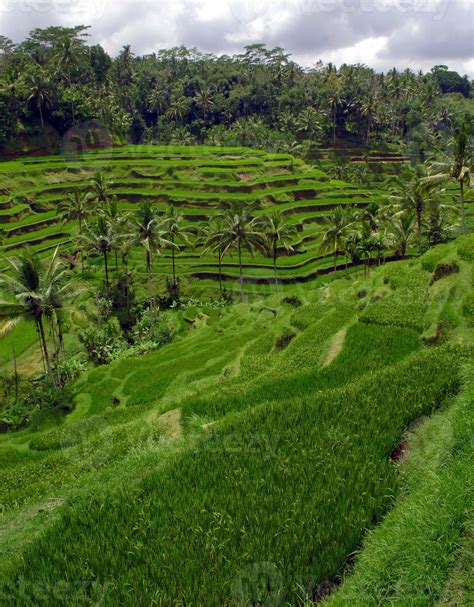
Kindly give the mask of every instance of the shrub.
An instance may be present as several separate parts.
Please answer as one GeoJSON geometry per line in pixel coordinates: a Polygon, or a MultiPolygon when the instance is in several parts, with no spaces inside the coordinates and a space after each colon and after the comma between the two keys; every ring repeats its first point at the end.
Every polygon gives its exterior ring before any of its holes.
{"type": "Polygon", "coordinates": [[[276,350],[282,350],[288,346],[291,341],[295,338],[296,334],[287,328],[282,335],[278,337],[275,343],[275,346],[276,350]]]}
{"type": "Polygon", "coordinates": [[[433,273],[432,274],[430,284],[433,284],[434,282],[454,273],[459,273],[459,266],[456,260],[452,260],[454,261],[449,261],[438,263],[433,273]]]}
{"type": "Polygon", "coordinates": [[[79,338],[87,350],[90,360],[95,364],[100,365],[110,363],[113,358],[113,354],[125,347],[126,343],[119,325],[117,321],[110,320],[99,328],[91,327],[80,333],[79,338]]]}

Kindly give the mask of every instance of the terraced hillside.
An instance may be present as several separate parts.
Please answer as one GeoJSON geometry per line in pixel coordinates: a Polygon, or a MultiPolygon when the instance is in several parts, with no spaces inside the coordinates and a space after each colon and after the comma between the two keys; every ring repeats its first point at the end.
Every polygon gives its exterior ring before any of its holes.
{"type": "MultiPolygon", "coordinates": [[[[313,168],[286,154],[271,154],[244,148],[132,146],[99,151],[75,157],[62,156],[24,159],[1,163],[0,168],[0,219],[4,232],[5,255],[14,255],[25,245],[43,254],[59,244],[68,244],[74,250],[74,225],[62,225],[57,214],[58,204],[73,187],[87,188],[94,173],[101,171],[112,181],[112,190],[121,210],[133,212],[142,201],[149,200],[161,210],[172,204],[183,213],[187,223],[195,228],[232,203],[244,205],[257,216],[277,207],[297,229],[293,244],[294,252],[279,259],[281,283],[312,278],[330,270],[331,259],[320,251],[322,217],[338,205],[353,205],[362,207],[377,198],[377,193],[366,188],[331,179],[321,170],[313,168]]],[[[177,256],[177,271],[183,277],[207,279],[200,287],[211,286],[217,277],[217,260],[211,256],[201,256],[199,251],[183,246],[177,256]]],[[[244,253],[246,281],[264,285],[272,276],[271,260],[260,255],[254,258],[244,253]]],[[[228,257],[223,264],[225,278],[232,280],[238,276],[237,259],[228,257]]],[[[156,270],[160,275],[172,271],[169,251],[156,263],[156,270]]],[[[132,263],[139,272],[145,272],[144,255],[138,251],[132,253],[132,263]]]]}
{"type": "Polygon", "coordinates": [[[167,312],[181,328],[173,341],[152,354],[91,369],[73,386],[73,411],[68,415],[54,409],[42,411],[26,429],[0,436],[0,585],[7,604],[44,606],[95,605],[234,607],[246,605],[307,606],[328,597],[336,605],[432,605],[448,596],[453,583],[459,596],[469,597],[455,563],[470,537],[473,486],[468,454],[472,434],[472,369],[473,321],[472,286],[473,238],[469,237],[433,249],[421,259],[396,263],[316,288],[289,286],[286,293],[224,307],[192,306],[167,312]],[[348,580],[336,589],[368,530],[373,530],[348,580]]]}

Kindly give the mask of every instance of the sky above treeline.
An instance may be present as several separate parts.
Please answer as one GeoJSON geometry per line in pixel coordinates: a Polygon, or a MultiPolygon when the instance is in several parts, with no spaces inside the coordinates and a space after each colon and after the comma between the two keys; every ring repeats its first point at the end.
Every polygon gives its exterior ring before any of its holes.
{"type": "Polygon", "coordinates": [[[110,54],[116,55],[123,45],[130,44],[135,53],[144,54],[179,45],[198,48],[202,51],[217,54],[241,52],[245,45],[264,42],[268,47],[281,46],[292,54],[292,58],[305,67],[311,67],[319,60],[336,63],[363,63],[383,72],[393,67],[428,71],[433,65],[442,64],[474,78],[474,0],[0,0],[0,33],[18,42],[25,38],[31,29],[53,25],[90,25],[90,43],[101,43],[110,54]]]}

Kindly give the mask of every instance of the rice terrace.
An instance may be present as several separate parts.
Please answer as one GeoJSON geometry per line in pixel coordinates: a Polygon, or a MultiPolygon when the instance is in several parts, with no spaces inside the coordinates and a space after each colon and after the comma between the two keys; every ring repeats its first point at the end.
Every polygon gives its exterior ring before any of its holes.
{"type": "MultiPolygon", "coordinates": [[[[474,109],[472,80],[441,64],[429,70],[374,70],[360,63],[302,67],[281,48],[249,43],[241,55],[208,54],[181,46],[136,55],[128,45],[110,55],[84,26],[61,25],[34,29],[19,42],[0,35],[0,600],[1,606],[324,607],[467,607],[474,604],[473,435],[474,262],[472,148],[474,109]]],[[[473,13],[460,2],[457,15],[473,13]]]]}

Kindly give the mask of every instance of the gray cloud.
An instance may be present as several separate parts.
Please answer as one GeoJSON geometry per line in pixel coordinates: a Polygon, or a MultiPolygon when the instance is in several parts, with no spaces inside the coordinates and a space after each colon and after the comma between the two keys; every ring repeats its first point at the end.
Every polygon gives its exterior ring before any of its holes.
{"type": "Polygon", "coordinates": [[[81,23],[91,25],[91,41],[102,43],[110,53],[116,54],[124,44],[130,44],[136,53],[145,53],[176,45],[196,46],[205,52],[228,53],[240,51],[245,44],[264,42],[270,46],[279,45],[293,53],[295,59],[307,65],[321,59],[336,61],[362,61],[379,69],[410,66],[415,69],[428,69],[436,63],[445,63],[454,68],[474,75],[474,2],[470,0],[161,0],[0,0],[0,32],[19,42],[31,29],[51,25],[71,25],[81,23]]]}

